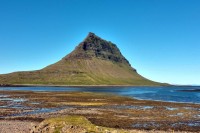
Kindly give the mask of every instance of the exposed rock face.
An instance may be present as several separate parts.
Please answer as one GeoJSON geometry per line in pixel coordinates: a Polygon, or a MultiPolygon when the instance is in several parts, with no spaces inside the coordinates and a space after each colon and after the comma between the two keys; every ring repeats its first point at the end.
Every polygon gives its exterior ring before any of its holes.
{"type": "Polygon", "coordinates": [[[83,42],[80,43],[79,46],[76,47],[75,51],[71,54],[68,56],[64,58],[67,59],[71,58],[72,59],[77,58],[81,59],[82,58],[98,58],[106,60],[108,60],[119,63],[124,63],[130,65],[127,59],[122,55],[120,51],[117,47],[116,45],[109,41],[104,40],[97,36],[93,33],[90,32],[83,42]]]}

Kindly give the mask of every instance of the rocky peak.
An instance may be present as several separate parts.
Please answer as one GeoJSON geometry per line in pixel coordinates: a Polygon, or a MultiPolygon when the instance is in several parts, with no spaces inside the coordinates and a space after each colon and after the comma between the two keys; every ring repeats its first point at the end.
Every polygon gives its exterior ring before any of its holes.
{"type": "Polygon", "coordinates": [[[89,32],[86,38],[90,38],[99,37],[94,34],[95,33],[89,32]]]}
{"type": "Polygon", "coordinates": [[[104,40],[97,36],[93,33],[89,32],[89,33],[85,39],[84,40],[84,41],[80,43],[72,53],[66,57],[64,58],[66,59],[73,58],[94,58],[94,57],[106,60],[109,60],[114,62],[125,63],[129,65],[130,65],[129,63],[121,53],[119,49],[118,49],[116,45],[109,41],[104,40]]]}

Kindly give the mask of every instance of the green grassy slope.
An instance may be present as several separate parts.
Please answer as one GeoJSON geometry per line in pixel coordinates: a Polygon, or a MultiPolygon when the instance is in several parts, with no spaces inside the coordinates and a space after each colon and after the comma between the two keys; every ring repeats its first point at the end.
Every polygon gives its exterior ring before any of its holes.
{"type": "Polygon", "coordinates": [[[120,52],[118,48],[113,44],[102,39],[98,37],[91,32],[86,39],[76,47],[74,51],[65,57],[60,61],[54,64],[42,69],[37,71],[23,72],[17,72],[9,74],[0,75],[0,84],[34,84],[55,85],[162,85],[164,84],[157,83],[149,80],[139,75],[134,68],[132,68],[130,64],[120,52]]]}
{"type": "Polygon", "coordinates": [[[29,72],[18,72],[10,74],[2,75],[0,77],[0,83],[5,84],[36,84],[59,85],[159,85],[159,84],[148,80],[144,78],[138,74],[130,67],[121,63],[116,63],[105,60],[97,59],[78,59],[80,60],[70,61],[63,61],[63,60],[53,65],[51,65],[41,70],[29,72]]]}

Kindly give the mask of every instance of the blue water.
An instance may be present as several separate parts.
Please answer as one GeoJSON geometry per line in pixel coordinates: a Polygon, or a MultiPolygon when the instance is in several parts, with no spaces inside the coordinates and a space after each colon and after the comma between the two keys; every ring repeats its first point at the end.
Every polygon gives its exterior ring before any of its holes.
{"type": "Polygon", "coordinates": [[[18,90],[25,91],[49,91],[70,92],[74,91],[83,92],[89,92],[104,93],[108,93],[115,94],[123,96],[128,96],[137,99],[150,100],[157,101],[176,102],[187,103],[191,103],[200,104],[200,87],[180,87],[175,86],[171,87],[0,87],[0,90],[9,90],[14,91],[18,90]],[[193,91],[196,90],[198,91],[193,91]]]}

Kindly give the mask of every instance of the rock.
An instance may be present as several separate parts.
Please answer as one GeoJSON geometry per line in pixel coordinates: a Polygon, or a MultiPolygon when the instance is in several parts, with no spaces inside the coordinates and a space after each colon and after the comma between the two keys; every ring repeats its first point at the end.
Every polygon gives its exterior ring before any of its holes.
{"type": "MultiPolygon", "coordinates": [[[[130,65],[127,59],[122,55],[120,51],[117,47],[116,45],[109,41],[104,40],[97,36],[93,33],[90,32],[83,42],[78,46],[77,47],[73,53],[69,55],[72,58],[77,58],[81,59],[84,58],[88,58],[88,59],[96,57],[99,58],[106,60],[109,60],[115,62],[124,63],[130,65]]],[[[67,58],[68,56],[64,57],[67,58]]]]}

